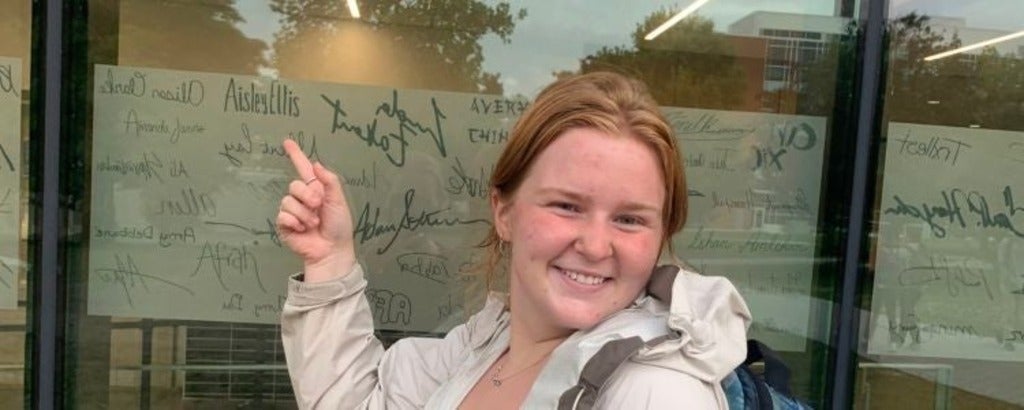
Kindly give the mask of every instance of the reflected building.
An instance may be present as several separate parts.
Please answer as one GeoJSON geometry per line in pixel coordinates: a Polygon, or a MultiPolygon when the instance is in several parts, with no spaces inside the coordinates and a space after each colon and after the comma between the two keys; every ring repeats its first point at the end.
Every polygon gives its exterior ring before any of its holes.
{"type": "Polygon", "coordinates": [[[760,110],[768,112],[796,113],[798,95],[805,81],[803,69],[820,62],[830,42],[838,41],[839,36],[843,34],[849,19],[836,16],[810,15],[763,11],[756,11],[729,25],[728,33],[735,36],[754,37],[763,39],[765,46],[764,53],[760,105],[760,110]]]}

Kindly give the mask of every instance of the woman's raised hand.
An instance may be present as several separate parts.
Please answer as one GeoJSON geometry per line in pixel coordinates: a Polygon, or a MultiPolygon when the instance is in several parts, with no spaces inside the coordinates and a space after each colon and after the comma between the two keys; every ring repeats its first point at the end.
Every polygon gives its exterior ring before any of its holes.
{"type": "Polygon", "coordinates": [[[293,140],[285,140],[283,145],[300,178],[289,183],[289,192],[282,199],[276,220],[276,224],[281,240],[304,261],[304,281],[309,282],[319,282],[347,274],[355,265],[352,217],[338,175],[328,170],[319,163],[312,163],[293,140]]]}

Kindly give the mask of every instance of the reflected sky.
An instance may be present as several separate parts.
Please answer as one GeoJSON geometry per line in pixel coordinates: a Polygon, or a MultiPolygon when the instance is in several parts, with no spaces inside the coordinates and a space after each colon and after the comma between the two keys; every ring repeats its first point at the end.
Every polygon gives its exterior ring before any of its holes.
{"type": "MultiPolygon", "coordinates": [[[[642,20],[653,12],[667,8],[681,9],[691,2],[655,1],[623,2],[619,0],[570,0],[553,2],[545,0],[524,0],[511,2],[514,8],[525,8],[528,12],[527,18],[517,23],[509,43],[505,44],[496,35],[489,35],[482,40],[484,55],[483,70],[500,74],[506,95],[521,95],[532,97],[545,85],[553,80],[552,72],[579,69],[579,59],[605,46],[629,45],[631,34],[642,20]]],[[[762,0],[713,0],[698,11],[699,15],[712,19],[715,23],[715,31],[725,32],[730,24],[757,10],[831,16],[834,12],[834,0],[793,0],[766,2],[762,0]]],[[[246,21],[239,28],[248,36],[272,44],[274,34],[278,28],[278,14],[271,12],[266,2],[238,1],[235,6],[246,21]]],[[[485,0],[489,5],[497,2],[485,0]]]]}
{"type": "Polygon", "coordinates": [[[968,27],[1016,31],[1024,29],[1024,25],[1021,21],[1019,15],[1020,3],[1016,0],[1011,1],[1001,0],[976,0],[972,1],[952,0],[891,0],[889,16],[895,17],[914,12],[931,16],[964,18],[968,27]]]}

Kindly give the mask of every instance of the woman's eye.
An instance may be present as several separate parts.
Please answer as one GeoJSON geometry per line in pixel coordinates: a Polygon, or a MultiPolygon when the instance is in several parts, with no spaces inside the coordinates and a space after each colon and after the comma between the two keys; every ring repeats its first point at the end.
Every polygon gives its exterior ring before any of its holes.
{"type": "Polygon", "coordinates": [[[643,226],[646,222],[642,218],[635,216],[625,215],[627,216],[621,216],[617,218],[619,223],[626,225],[635,226],[643,226]]]}
{"type": "Polygon", "coordinates": [[[580,209],[576,205],[566,202],[555,202],[550,205],[560,210],[571,212],[576,212],[580,209]]]}

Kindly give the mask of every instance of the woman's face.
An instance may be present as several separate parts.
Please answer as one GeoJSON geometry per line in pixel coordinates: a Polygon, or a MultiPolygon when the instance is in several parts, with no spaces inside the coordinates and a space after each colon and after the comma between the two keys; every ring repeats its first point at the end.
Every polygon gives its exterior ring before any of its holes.
{"type": "Polygon", "coordinates": [[[517,191],[506,202],[492,194],[492,208],[498,233],[511,244],[511,301],[513,312],[533,325],[547,325],[561,331],[591,327],[607,316],[629,305],[645,286],[658,257],[663,235],[662,211],[666,196],[664,180],[654,151],[635,137],[605,134],[589,128],[577,128],[565,132],[538,156],[517,191]]]}

